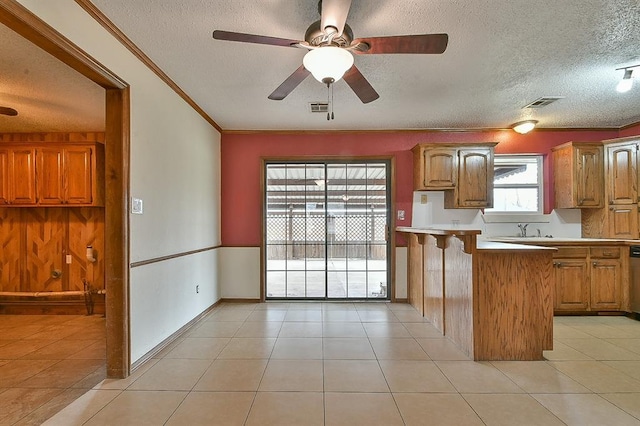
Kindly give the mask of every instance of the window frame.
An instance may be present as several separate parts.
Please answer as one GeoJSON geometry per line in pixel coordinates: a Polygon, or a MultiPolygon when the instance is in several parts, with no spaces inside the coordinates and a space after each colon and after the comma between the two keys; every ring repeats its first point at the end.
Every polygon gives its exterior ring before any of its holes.
{"type": "Polygon", "coordinates": [[[544,165],[544,155],[537,153],[530,153],[528,154],[495,154],[494,159],[494,169],[495,171],[495,166],[501,164],[495,160],[502,159],[510,159],[517,164],[518,160],[529,159],[535,160],[538,164],[537,177],[537,183],[524,184],[496,184],[494,177],[493,192],[494,206],[495,204],[495,192],[496,188],[538,188],[538,207],[537,211],[523,211],[519,210],[499,211],[487,208],[484,212],[485,215],[540,215],[544,214],[544,173],[543,169],[544,165]]]}

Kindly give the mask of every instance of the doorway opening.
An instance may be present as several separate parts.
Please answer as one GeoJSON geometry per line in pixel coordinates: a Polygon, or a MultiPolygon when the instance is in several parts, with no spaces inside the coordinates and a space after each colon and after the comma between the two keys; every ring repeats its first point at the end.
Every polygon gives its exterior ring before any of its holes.
{"type": "Polygon", "coordinates": [[[391,225],[390,192],[390,160],[324,160],[309,162],[266,161],[264,168],[265,187],[264,200],[264,255],[265,299],[322,300],[352,300],[389,299],[391,246],[387,235],[391,225]]]}

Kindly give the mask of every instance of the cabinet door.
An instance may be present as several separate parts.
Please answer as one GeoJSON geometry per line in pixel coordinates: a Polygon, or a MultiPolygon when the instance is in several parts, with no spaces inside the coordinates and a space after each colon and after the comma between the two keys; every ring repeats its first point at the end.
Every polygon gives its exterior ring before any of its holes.
{"type": "Polygon", "coordinates": [[[474,208],[493,207],[493,150],[489,148],[472,148],[470,149],[460,149],[458,153],[459,160],[457,196],[457,206],[461,207],[474,208]]]}
{"type": "Polygon", "coordinates": [[[71,204],[90,204],[92,201],[92,147],[69,147],[64,149],[64,185],[65,189],[64,198],[66,203],[71,204]]]}
{"type": "Polygon", "coordinates": [[[634,204],[638,202],[637,191],[637,170],[636,166],[637,156],[637,144],[633,144],[613,145],[607,146],[608,176],[609,196],[609,204],[634,204]]]}
{"type": "Polygon", "coordinates": [[[630,205],[613,205],[609,206],[608,216],[609,228],[609,238],[632,239],[638,239],[639,235],[638,224],[638,204],[632,204],[630,205]]]}
{"type": "Polygon", "coordinates": [[[10,203],[9,184],[10,174],[9,167],[9,163],[10,151],[7,149],[0,149],[0,205],[5,205],[10,203]]]}
{"type": "Polygon", "coordinates": [[[446,148],[435,148],[424,150],[424,171],[423,184],[425,189],[452,189],[456,186],[457,174],[457,166],[456,149],[446,148]]]}
{"type": "Polygon", "coordinates": [[[619,260],[605,259],[593,259],[591,265],[590,305],[592,310],[620,310],[621,306],[621,291],[620,287],[621,279],[621,264],[619,260]]]}
{"type": "Polygon", "coordinates": [[[578,147],[576,150],[576,172],[574,184],[575,185],[576,207],[593,208],[603,207],[603,193],[604,193],[602,152],[600,147],[578,147]]]}
{"type": "Polygon", "coordinates": [[[62,148],[48,147],[38,150],[39,161],[38,176],[38,189],[39,203],[42,205],[63,204],[65,200],[64,193],[64,180],[63,176],[64,158],[62,148]]]}
{"type": "Polygon", "coordinates": [[[589,286],[588,265],[586,259],[554,259],[555,281],[555,296],[554,309],[557,311],[587,311],[589,307],[589,286]]]}
{"type": "Polygon", "coordinates": [[[31,205],[36,204],[37,200],[36,193],[36,153],[35,149],[29,148],[14,148],[11,153],[9,159],[10,176],[9,180],[10,184],[11,203],[18,205],[31,205]]]}

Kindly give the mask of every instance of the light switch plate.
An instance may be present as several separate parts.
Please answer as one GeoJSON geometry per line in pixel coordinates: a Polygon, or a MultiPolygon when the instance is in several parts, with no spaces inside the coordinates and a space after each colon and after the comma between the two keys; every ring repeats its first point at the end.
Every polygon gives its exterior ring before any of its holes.
{"type": "Polygon", "coordinates": [[[132,198],[131,205],[131,213],[134,214],[143,214],[143,200],[141,199],[136,198],[132,198]]]}
{"type": "Polygon", "coordinates": [[[423,204],[427,204],[428,200],[428,198],[427,194],[421,194],[420,197],[420,203],[423,204]]]}

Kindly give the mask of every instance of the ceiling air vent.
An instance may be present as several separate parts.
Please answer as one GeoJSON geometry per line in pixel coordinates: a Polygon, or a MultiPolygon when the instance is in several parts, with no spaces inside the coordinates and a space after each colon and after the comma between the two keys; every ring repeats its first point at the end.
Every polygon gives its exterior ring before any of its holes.
{"type": "Polygon", "coordinates": [[[524,106],[523,109],[528,108],[541,108],[546,106],[558,100],[564,98],[562,97],[541,97],[527,105],[524,106]]]}
{"type": "Polygon", "coordinates": [[[316,103],[310,103],[309,105],[311,114],[312,113],[327,113],[328,111],[328,103],[324,102],[314,102],[316,103]]]}

